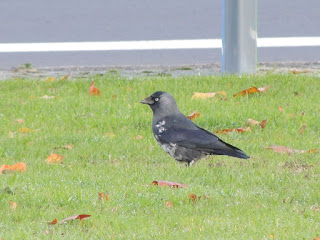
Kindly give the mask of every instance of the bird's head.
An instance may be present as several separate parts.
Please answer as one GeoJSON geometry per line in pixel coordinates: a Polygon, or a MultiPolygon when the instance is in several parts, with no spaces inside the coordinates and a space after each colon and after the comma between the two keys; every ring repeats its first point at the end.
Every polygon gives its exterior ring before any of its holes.
{"type": "Polygon", "coordinates": [[[162,115],[178,114],[180,111],[175,100],[172,95],[166,92],[161,91],[157,91],[150,96],[146,98],[141,101],[142,104],[148,104],[153,111],[154,114],[159,113],[162,115]]]}

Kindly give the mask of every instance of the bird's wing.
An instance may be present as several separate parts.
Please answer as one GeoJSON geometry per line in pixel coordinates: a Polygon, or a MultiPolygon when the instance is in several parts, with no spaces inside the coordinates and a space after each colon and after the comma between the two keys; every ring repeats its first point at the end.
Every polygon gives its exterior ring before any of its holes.
{"type": "Polygon", "coordinates": [[[185,129],[171,129],[163,132],[157,136],[160,141],[168,143],[176,144],[179,146],[192,149],[201,151],[208,154],[224,155],[228,155],[243,158],[249,158],[241,150],[225,142],[220,139],[215,135],[201,128],[195,130],[185,129]]]}

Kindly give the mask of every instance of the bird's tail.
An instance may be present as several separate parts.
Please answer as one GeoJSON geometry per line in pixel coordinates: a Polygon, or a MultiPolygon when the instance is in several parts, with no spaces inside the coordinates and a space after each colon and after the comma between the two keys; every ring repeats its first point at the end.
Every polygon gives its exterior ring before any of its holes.
{"type": "Polygon", "coordinates": [[[219,155],[226,155],[243,159],[247,159],[251,157],[247,155],[242,151],[242,150],[236,147],[232,146],[232,145],[225,142],[220,139],[218,139],[226,145],[226,147],[217,151],[216,154],[219,155]]]}

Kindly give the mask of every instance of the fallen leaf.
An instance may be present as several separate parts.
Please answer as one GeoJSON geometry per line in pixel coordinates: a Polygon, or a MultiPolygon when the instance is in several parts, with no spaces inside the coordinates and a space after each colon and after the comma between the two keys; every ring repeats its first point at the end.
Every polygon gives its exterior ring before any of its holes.
{"type": "Polygon", "coordinates": [[[46,82],[53,82],[54,81],[54,77],[51,76],[51,77],[46,78],[45,81],[46,82]]]}
{"type": "Polygon", "coordinates": [[[299,133],[302,134],[305,130],[307,126],[305,123],[304,123],[302,127],[299,129],[299,133]]]}
{"type": "Polygon", "coordinates": [[[204,99],[213,98],[217,95],[219,95],[223,96],[224,99],[226,99],[227,95],[225,91],[221,91],[217,92],[211,92],[207,93],[195,92],[194,93],[192,97],[192,99],[204,99]]]}
{"type": "Polygon", "coordinates": [[[280,112],[284,111],[282,110],[284,109],[280,106],[278,107],[280,112]]]}
{"type": "Polygon", "coordinates": [[[167,201],[166,203],[166,207],[170,208],[174,206],[172,202],[171,201],[167,201]]]}
{"type": "Polygon", "coordinates": [[[18,171],[22,172],[27,170],[26,168],[26,164],[22,162],[20,162],[16,164],[10,166],[5,164],[0,167],[0,173],[3,173],[5,171],[18,171]]]}
{"type": "Polygon", "coordinates": [[[10,204],[12,210],[15,211],[17,207],[17,203],[12,201],[7,202],[10,204]]]}
{"type": "Polygon", "coordinates": [[[51,96],[45,95],[41,97],[38,98],[46,100],[52,99],[55,99],[55,96],[51,96]]]}
{"type": "Polygon", "coordinates": [[[24,127],[22,128],[21,128],[18,130],[20,134],[21,133],[25,133],[34,132],[35,130],[24,127]]]}
{"type": "Polygon", "coordinates": [[[189,200],[193,202],[194,203],[202,198],[200,197],[202,196],[198,196],[193,193],[192,193],[188,194],[188,196],[189,200]]]}
{"type": "Polygon", "coordinates": [[[293,74],[301,74],[310,72],[310,70],[305,70],[307,69],[303,70],[298,70],[294,69],[289,71],[293,74]]]}
{"type": "Polygon", "coordinates": [[[304,110],[301,114],[301,116],[305,116],[305,112],[304,110]]]}
{"type": "Polygon", "coordinates": [[[18,123],[20,124],[25,122],[25,120],[23,119],[18,119],[14,121],[18,123]]]}
{"type": "Polygon", "coordinates": [[[46,160],[47,163],[50,164],[59,163],[63,163],[64,156],[54,153],[53,153],[51,154],[50,154],[46,160]]]}
{"type": "Polygon", "coordinates": [[[260,122],[250,118],[247,120],[247,126],[254,126],[260,124],[260,122]]]}
{"type": "Polygon", "coordinates": [[[258,88],[259,91],[261,92],[265,92],[272,86],[269,85],[267,86],[258,88]]]}
{"type": "Polygon", "coordinates": [[[73,147],[73,145],[71,144],[69,144],[64,146],[61,148],[71,150],[73,147]]]}
{"type": "Polygon", "coordinates": [[[109,194],[107,193],[98,193],[98,200],[103,201],[101,200],[105,200],[108,201],[109,199],[109,194]]]}
{"type": "Polygon", "coordinates": [[[246,94],[250,95],[248,94],[258,93],[260,92],[257,87],[252,87],[248,89],[246,89],[240,92],[233,95],[233,97],[235,97],[239,95],[239,96],[248,95],[246,94]]]}
{"type": "Polygon", "coordinates": [[[62,220],[57,223],[61,224],[71,220],[79,219],[81,222],[81,220],[89,217],[92,215],[82,214],[80,215],[75,215],[62,220]]]}
{"type": "Polygon", "coordinates": [[[269,90],[270,86],[265,86],[267,87],[256,88],[258,87],[252,87],[248,89],[246,89],[233,95],[233,97],[239,96],[243,96],[251,94],[256,93],[266,92],[268,88],[269,90]]]}
{"type": "Polygon", "coordinates": [[[140,135],[138,135],[134,138],[139,140],[142,139],[144,138],[140,135]]]}
{"type": "Polygon", "coordinates": [[[89,95],[93,95],[98,96],[100,95],[100,90],[99,89],[95,87],[95,84],[93,80],[90,86],[89,95]]]}
{"type": "Polygon", "coordinates": [[[185,188],[189,187],[189,186],[185,184],[175,183],[177,182],[164,181],[160,180],[158,181],[154,181],[151,183],[152,185],[163,186],[167,186],[175,188],[185,188]]]}
{"type": "Polygon", "coordinates": [[[104,136],[107,136],[113,138],[115,137],[115,134],[111,133],[104,133],[104,136]]]}
{"type": "Polygon", "coordinates": [[[67,80],[68,79],[70,75],[66,75],[62,77],[58,80],[67,80]]]}
{"type": "Polygon", "coordinates": [[[196,111],[193,112],[187,116],[189,118],[187,119],[193,120],[197,117],[198,119],[200,117],[200,113],[199,113],[196,111]]]}
{"type": "Polygon", "coordinates": [[[264,128],[265,128],[266,124],[267,124],[267,120],[263,120],[260,124],[261,127],[264,128]]]}
{"type": "Polygon", "coordinates": [[[268,149],[275,151],[273,152],[286,153],[290,154],[295,153],[299,154],[304,153],[314,153],[318,151],[318,149],[304,150],[298,150],[289,148],[284,146],[272,145],[265,148],[268,149]]]}
{"type": "Polygon", "coordinates": [[[225,129],[215,131],[215,133],[220,134],[226,134],[232,132],[236,132],[240,133],[247,132],[251,132],[251,128],[249,127],[245,128],[239,127],[241,128],[225,129]]]}
{"type": "Polygon", "coordinates": [[[69,150],[73,149],[73,145],[71,144],[67,144],[69,145],[65,145],[61,147],[56,147],[52,148],[56,150],[57,149],[64,149],[69,150]]]}
{"type": "Polygon", "coordinates": [[[112,100],[114,100],[118,97],[116,95],[112,95],[112,100]]]}
{"type": "Polygon", "coordinates": [[[312,149],[307,152],[312,153],[318,152],[318,149],[312,149]]]}
{"type": "Polygon", "coordinates": [[[245,125],[250,126],[260,125],[262,128],[265,128],[267,121],[268,120],[264,120],[260,122],[250,118],[247,120],[247,124],[245,125]]]}
{"type": "Polygon", "coordinates": [[[11,132],[10,130],[9,134],[9,138],[14,138],[14,136],[18,133],[16,132],[11,132]]]}
{"type": "Polygon", "coordinates": [[[54,225],[58,223],[57,219],[55,219],[52,221],[47,223],[50,225],[54,225]]]}

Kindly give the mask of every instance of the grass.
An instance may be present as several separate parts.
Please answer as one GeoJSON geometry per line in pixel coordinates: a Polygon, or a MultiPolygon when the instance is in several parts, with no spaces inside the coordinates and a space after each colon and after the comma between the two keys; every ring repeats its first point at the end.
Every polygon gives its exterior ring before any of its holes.
{"type": "Polygon", "coordinates": [[[147,77],[128,80],[112,74],[97,76],[93,79],[103,95],[99,97],[88,96],[90,81],[82,79],[53,81],[14,79],[0,82],[0,164],[13,164],[21,161],[27,164],[27,172],[0,174],[0,238],[5,239],[312,239],[320,236],[320,175],[319,153],[289,154],[276,153],[264,148],[273,144],[307,150],[319,148],[320,80],[317,76],[283,75],[204,77],[147,77]],[[222,156],[209,157],[188,168],[171,159],[157,144],[153,138],[151,128],[152,113],[148,107],[138,102],[157,90],[168,91],[174,95],[182,112],[188,114],[196,110],[202,115],[194,121],[199,125],[211,131],[227,128],[244,127],[249,117],[259,121],[268,120],[265,128],[253,127],[251,132],[229,134],[219,136],[224,140],[244,150],[252,158],[243,160],[222,156]],[[203,92],[227,91],[229,99],[225,101],[218,99],[200,100],[190,99],[194,91],[203,92]],[[261,87],[271,85],[270,89],[264,94],[232,98],[232,94],[253,86],[261,87]],[[188,184],[189,188],[176,189],[149,185],[155,180],[166,180],[188,184]],[[56,219],[60,220],[76,214],[91,214],[90,218],[80,221],[76,219],[65,224],[51,226],[46,223],[56,219]],[[64,164],[49,165],[44,161],[53,152],[64,156],[64,164]],[[107,192],[111,198],[107,201],[98,201],[98,192],[107,192]],[[195,203],[187,199],[190,192],[203,197],[195,203]],[[27,133],[18,132],[22,126],[36,131],[27,133]],[[9,200],[18,203],[15,212],[10,208],[9,200]],[[45,95],[55,95],[55,99],[39,99],[45,95]],[[308,126],[302,135],[299,130],[304,123],[308,126]],[[171,201],[174,207],[166,208],[166,201],[171,201]],[[61,148],[69,144],[74,145],[71,150],[61,148]],[[25,123],[17,123],[16,119],[24,119],[25,123]],[[139,134],[144,138],[135,139],[139,134]]]}

